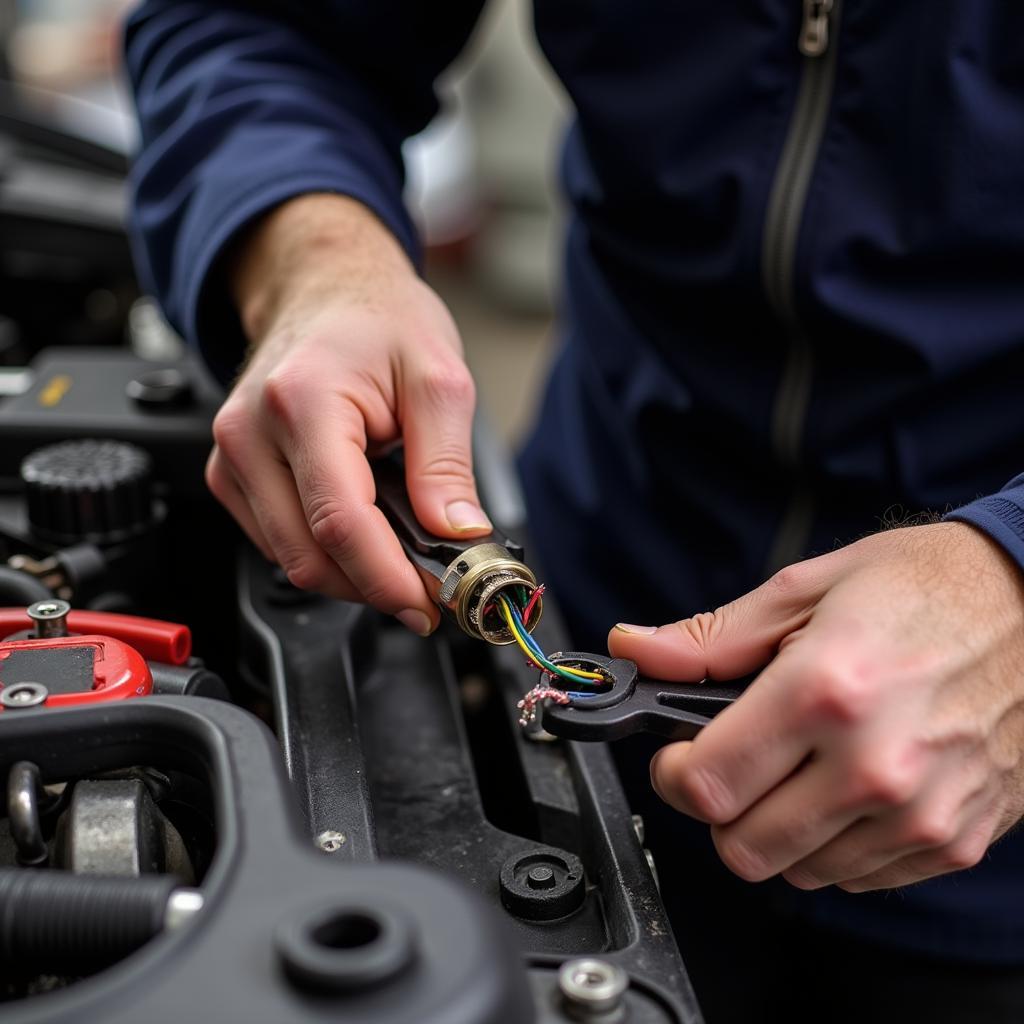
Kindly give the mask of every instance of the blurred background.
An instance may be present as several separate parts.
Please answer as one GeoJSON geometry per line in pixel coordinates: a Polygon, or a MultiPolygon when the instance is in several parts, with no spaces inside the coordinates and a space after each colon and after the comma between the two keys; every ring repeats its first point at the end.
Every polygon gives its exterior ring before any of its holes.
{"type": "MultiPolygon", "coordinates": [[[[432,125],[407,145],[408,199],[427,245],[427,277],[449,304],[460,327],[485,413],[505,440],[515,446],[531,422],[553,346],[553,316],[560,274],[560,214],[555,186],[557,150],[568,106],[532,40],[529,0],[491,0],[469,48],[439,83],[445,106],[432,125]]],[[[35,344],[89,343],[127,323],[134,349],[162,358],[175,343],[150,303],[137,301],[122,267],[123,289],[111,284],[112,274],[99,275],[98,231],[123,215],[124,193],[117,179],[117,165],[135,146],[136,130],[119,64],[121,23],[129,0],[0,0],[0,78],[7,82],[0,124],[10,137],[0,136],[0,253],[5,294],[0,294],[0,365],[16,365],[35,344]],[[47,277],[81,275],[78,300],[55,317],[41,317],[47,277]],[[82,177],[81,162],[101,168],[91,181],[82,177]],[[45,163],[33,159],[33,146],[47,148],[45,163]],[[54,260],[54,250],[68,253],[63,265],[54,260]]],[[[108,245],[110,261],[123,258],[108,245]]]]}

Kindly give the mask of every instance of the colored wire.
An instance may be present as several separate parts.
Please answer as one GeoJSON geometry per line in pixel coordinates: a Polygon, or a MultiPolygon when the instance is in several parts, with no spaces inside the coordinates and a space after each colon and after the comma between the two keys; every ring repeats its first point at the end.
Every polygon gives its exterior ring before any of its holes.
{"type": "Polygon", "coordinates": [[[522,617],[524,624],[528,624],[530,620],[530,615],[535,605],[539,600],[543,594],[546,588],[544,584],[540,584],[533,592],[530,597],[522,612],[522,617]]]}
{"type": "Polygon", "coordinates": [[[578,684],[582,682],[606,682],[605,676],[600,673],[558,665],[550,661],[527,630],[518,610],[504,594],[499,594],[497,598],[500,609],[512,636],[531,664],[549,675],[563,678],[578,684]]]}

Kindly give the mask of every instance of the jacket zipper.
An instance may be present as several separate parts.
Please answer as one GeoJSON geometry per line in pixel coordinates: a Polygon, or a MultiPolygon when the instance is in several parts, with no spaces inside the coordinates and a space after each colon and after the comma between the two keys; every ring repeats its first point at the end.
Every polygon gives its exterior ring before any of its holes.
{"type": "Polygon", "coordinates": [[[815,512],[813,488],[801,472],[803,437],[813,377],[813,351],[800,323],[796,307],[794,275],[797,244],[809,187],[825,130],[834,87],[837,62],[837,34],[842,0],[801,0],[804,10],[797,47],[803,59],[800,85],[767,205],[762,244],[762,281],[767,298],[790,338],[786,362],[773,407],[771,433],[773,451],[779,464],[791,475],[795,483],[785,513],[771,545],[766,566],[768,574],[801,557],[809,541],[815,512]]]}

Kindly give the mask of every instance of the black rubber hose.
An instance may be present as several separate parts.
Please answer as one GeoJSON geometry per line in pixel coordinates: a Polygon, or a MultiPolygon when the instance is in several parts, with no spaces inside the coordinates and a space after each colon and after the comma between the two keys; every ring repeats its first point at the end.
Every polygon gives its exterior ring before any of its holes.
{"type": "Polygon", "coordinates": [[[53,870],[0,869],[0,962],[24,969],[57,974],[86,974],[122,959],[163,930],[169,896],[181,884],[171,875],[151,875],[134,878],[93,876],[53,870]]]}
{"type": "Polygon", "coordinates": [[[54,596],[50,589],[38,580],[27,573],[5,566],[0,566],[0,605],[9,606],[21,605],[26,607],[38,601],[52,600],[54,596]]]}
{"type": "Polygon", "coordinates": [[[29,761],[19,761],[10,768],[7,786],[7,809],[10,832],[16,847],[18,863],[25,866],[44,866],[48,858],[48,849],[43,835],[40,811],[40,802],[45,796],[38,767],[29,761]]]}

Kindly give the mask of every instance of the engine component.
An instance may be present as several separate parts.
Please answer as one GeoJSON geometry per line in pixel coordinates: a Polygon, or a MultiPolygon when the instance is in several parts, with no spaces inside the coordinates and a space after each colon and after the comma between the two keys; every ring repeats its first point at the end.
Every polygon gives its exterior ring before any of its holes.
{"type": "Polygon", "coordinates": [[[163,819],[143,783],[136,779],[84,780],[74,784],[69,808],[61,818],[58,827],[56,860],[59,865],[79,874],[135,877],[164,871],[166,863],[163,819]]]}
{"type": "Polygon", "coordinates": [[[122,542],[142,533],[152,526],[156,517],[151,491],[152,463],[145,451],[127,442],[86,439],[63,442],[38,449],[22,462],[21,475],[28,503],[28,515],[33,534],[42,540],[63,545],[88,541],[101,545],[122,542]]]}
{"type": "Polygon", "coordinates": [[[46,799],[38,768],[33,762],[21,761],[12,766],[8,775],[7,790],[7,811],[10,830],[17,852],[17,860],[22,866],[33,867],[43,866],[47,863],[49,854],[42,828],[41,815],[41,805],[46,799]]]}
{"type": "Polygon", "coordinates": [[[502,904],[513,915],[530,921],[548,921],[565,917],[579,909],[584,901],[586,889],[582,862],[573,854],[551,847],[536,847],[511,857],[502,866],[499,878],[502,904]]]}
{"type": "Polygon", "coordinates": [[[202,907],[202,894],[184,888],[171,876],[151,875],[133,879],[95,877],[54,870],[36,872],[0,869],[0,959],[5,965],[53,972],[88,973],[133,953],[170,924],[179,926],[202,907]]]}
{"type": "Polygon", "coordinates": [[[197,665],[181,668],[189,659],[192,638],[186,626],[106,612],[72,611],[66,601],[53,599],[34,603],[26,611],[0,608],[0,634],[9,637],[0,642],[0,707],[15,709],[44,703],[50,706],[66,706],[143,696],[154,691],[153,675],[147,657],[164,665],[160,672],[165,691],[184,693],[203,692],[210,696],[221,697],[226,692],[220,679],[197,665]]]}

